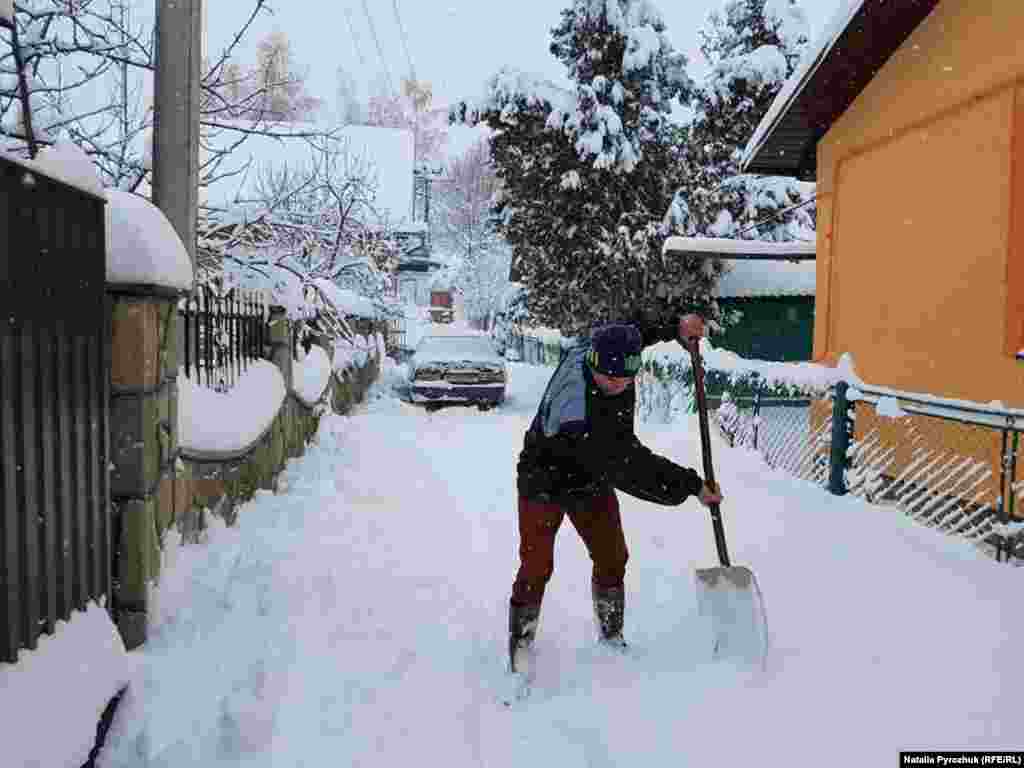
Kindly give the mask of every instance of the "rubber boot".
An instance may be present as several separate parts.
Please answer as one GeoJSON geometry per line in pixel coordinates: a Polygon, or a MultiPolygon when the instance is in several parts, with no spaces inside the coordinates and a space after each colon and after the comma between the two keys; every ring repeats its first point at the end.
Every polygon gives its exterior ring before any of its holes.
{"type": "Polygon", "coordinates": [[[539,620],[540,604],[523,605],[510,602],[509,615],[509,668],[511,672],[527,671],[522,668],[535,637],[539,620]]]}
{"type": "Polygon", "coordinates": [[[610,646],[623,649],[627,647],[622,635],[624,619],[624,587],[603,588],[592,583],[593,606],[595,618],[601,637],[601,642],[610,646]]]}

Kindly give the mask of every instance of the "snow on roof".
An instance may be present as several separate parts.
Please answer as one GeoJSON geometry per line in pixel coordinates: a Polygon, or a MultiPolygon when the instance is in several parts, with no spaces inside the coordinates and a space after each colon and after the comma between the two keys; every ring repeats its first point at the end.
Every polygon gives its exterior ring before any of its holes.
{"type": "Polygon", "coordinates": [[[697,252],[715,254],[726,256],[772,256],[780,259],[791,258],[798,258],[802,260],[814,260],[816,252],[816,244],[812,242],[797,241],[781,242],[727,238],[689,237],[673,236],[666,239],[663,249],[663,253],[680,252],[697,252]]]}
{"type": "Polygon", "coordinates": [[[475,126],[464,124],[447,125],[446,134],[446,139],[441,151],[445,163],[461,158],[464,154],[478,143],[488,140],[493,133],[486,125],[480,124],[475,126]]]}
{"type": "Polygon", "coordinates": [[[430,274],[428,280],[428,284],[431,290],[436,291],[450,291],[457,288],[456,284],[457,276],[457,268],[446,266],[430,274]]]}
{"type": "MultiPolygon", "coordinates": [[[[340,150],[346,144],[352,156],[372,163],[371,174],[376,176],[378,185],[375,202],[377,212],[394,224],[401,224],[411,217],[413,188],[414,138],[411,130],[368,126],[346,126],[337,130],[340,150]]],[[[234,171],[238,173],[217,179],[210,185],[200,190],[200,203],[217,208],[231,208],[237,204],[255,201],[261,171],[270,168],[279,169],[287,167],[293,169],[312,168],[319,152],[304,138],[280,138],[253,133],[218,167],[216,174],[219,178],[234,171]],[[251,161],[251,165],[245,173],[240,171],[251,161]]],[[[242,137],[236,130],[216,129],[205,136],[200,158],[201,165],[211,158],[213,149],[227,150],[242,137]]],[[[297,124],[272,124],[266,129],[281,134],[325,132],[333,130],[325,125],[297,124]]],[[[240,128],[252,128],[248,123],[237,123],[240,128]]],[[[323,140],[315,140],[319,146],[323,140]]]]}
{"type": "Polygon", "coordinates": [[[745,170],[749,162],[767,138],[772,129],[806,85],[863,4],[865,0],[840,0],[837,9],[830,21],[813,43],[808,46],[799,65],[783,86],[747,144],[741,157],[741,168],[745,170]]]}
{"type": "Polygon", "coordinates": [[[60,140],[42,149],[34,160],[21,158],[0,148],[0,153],[5,159],[31,170],[100,198],[104,198],[104,188],[92,160],[79,146],[69,141],[60,140]]]}
{"type": "Polygon", "coordinates": [[[317,278],[314,283],[324,296],[341,314],[372,319],[378,319],[379,313],[371,300],[358,294],[351,290],[341,288],[326,278],[317,278]]]}
{"type": "Polygon", "coordinates": [[[794,296],[814,296],[816,292],[816,262],[804,262],[796,264],[786,262],[753,261],[735,261],[727,263],[727,270],[719,280],[714,293],[721,298],[740,298],[794,296]]]}
{"type": "Polygon", "coordinates": [[[114,284],[149,284],[183,290],[191,289],[193,282],[193,269],[189,255],[182,241],[162,211],[146,199],[124,191],[109,189],[107,193],[107,282],[114,284]]]}
{"type": "Polygon", "coordinates": [[[719,280],[715,292],[718,297],[814,296],[816,288],[815,242],[777,242],[723,238],[687,237],[673,236],[666,240],[663,250],[667,255],[673,252],[697,252],[718,255],[727,259],[727,271],[719,280]],[[795,264],[780,259],[798,258],[803,261],[795,264]],[[758,256],[773,257],[780,260],[759,259],[758,256]]]}

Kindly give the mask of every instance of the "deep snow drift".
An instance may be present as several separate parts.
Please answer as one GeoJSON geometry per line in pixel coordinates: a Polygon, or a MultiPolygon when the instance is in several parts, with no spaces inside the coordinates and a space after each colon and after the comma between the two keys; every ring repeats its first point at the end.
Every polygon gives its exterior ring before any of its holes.
{"type": "MultiPolygon", "coordinates": [[[[752,566],[765,593],[772,649],[766,673],[709,662],[695,606],[693,569],[716,563],[708,513],[692,499],[679,508],[659,507],[619,495],[631,558],[627,579],[627,634],[633,653],[622,658],[596,648],[589,599],[589,560],[568,521],[558,538],[555,575],[546,596],[538,638],[537,686],[527,703],[507,710],[495,701],[503,666],[508,595],[518,559],[513,467],[521,441],[551,369],[511,364],[509,401],[492,413],[453,407],[431,414],[390,397],[385,382],[352,417],[325,417],[317,445],[289,465],[280,494],[261,493],[240,511],[237,528],[212,525],[206,545],[183,547],[165,572],[153,639],[135,655],[139,672],[119,712],[101,766],[398,766],[428,763],[446,766],[678,766],[810,764],[824,757],[834,766],[895,765],[899,750],[1019,748],[1024,676],[1018,655],[1024,639],[1019,593],[1022,571],[983,559],[961,544],[910,523],[898,512],[842,497],[765,468],[756,455],[716,444],[716,469],[726,497],[723,509],[734,562],[752,566]]],[[[693,467],[700,464],[696,419],[672,425],[641,425],[640,435],[652,448],[693,467]]]]}

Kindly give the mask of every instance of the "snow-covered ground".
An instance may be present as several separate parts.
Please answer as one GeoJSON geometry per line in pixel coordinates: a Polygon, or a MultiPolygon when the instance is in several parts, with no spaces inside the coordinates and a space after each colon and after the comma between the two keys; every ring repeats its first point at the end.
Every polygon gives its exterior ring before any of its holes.
{"type": "MultiPolygon", "coordinates": [[[[158,624],[144,649],[133,654],[139,672],[118,714],[101,766],[405,766],[581,766],[896,765],[899,750],[1019,748],[1024,697],[1024,618],[1019,597],[1023,571],[983,559],[961,544],[909,523],[898,512],[828,495],[822,489],[765,469],[756,455],[716,444],[716,468],[726,496],[723,509],[734,561],[753,567],[765,595],[772,645],[766,672],[709,662],[695,605],[693,569],[717,563],[708,514],[694,501],[669,509],[620,496],[631,559],[627,579],[627,658],[595,647],[586,552],[568,522],[558,538],[555,575],[546,596],[538,639],[537,683],[530,699],[508,710],[498,703],[506,640],[507,598],[517,564],[514,459],[551,369],[511,364],[509,400],[495,412],[450,407],[431,414],[387,395],[395,368],[351,417],[325,417],[317,445],[287,467],[285,491],[260,494],[240,511],[237,528],[212,527],[207,544],[186,546],[164,570],[158,624]]],[[[700,464],[696,422],[641,426],[641,437],[654,449],[693,467],[700,464]]]]}

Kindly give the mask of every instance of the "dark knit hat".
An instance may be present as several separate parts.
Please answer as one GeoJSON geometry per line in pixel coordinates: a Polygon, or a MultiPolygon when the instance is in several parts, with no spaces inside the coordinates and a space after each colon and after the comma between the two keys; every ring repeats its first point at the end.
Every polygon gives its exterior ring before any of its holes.
{"type": "Polygon", "coordinates": [[[594,371],[613,377],[631,377],[636,375],[641,366],[642,338],[637,328],[627,324],[609,324],[594,329],[591,335],[591,350],[588,354],[587,360],[594,371]]]}

